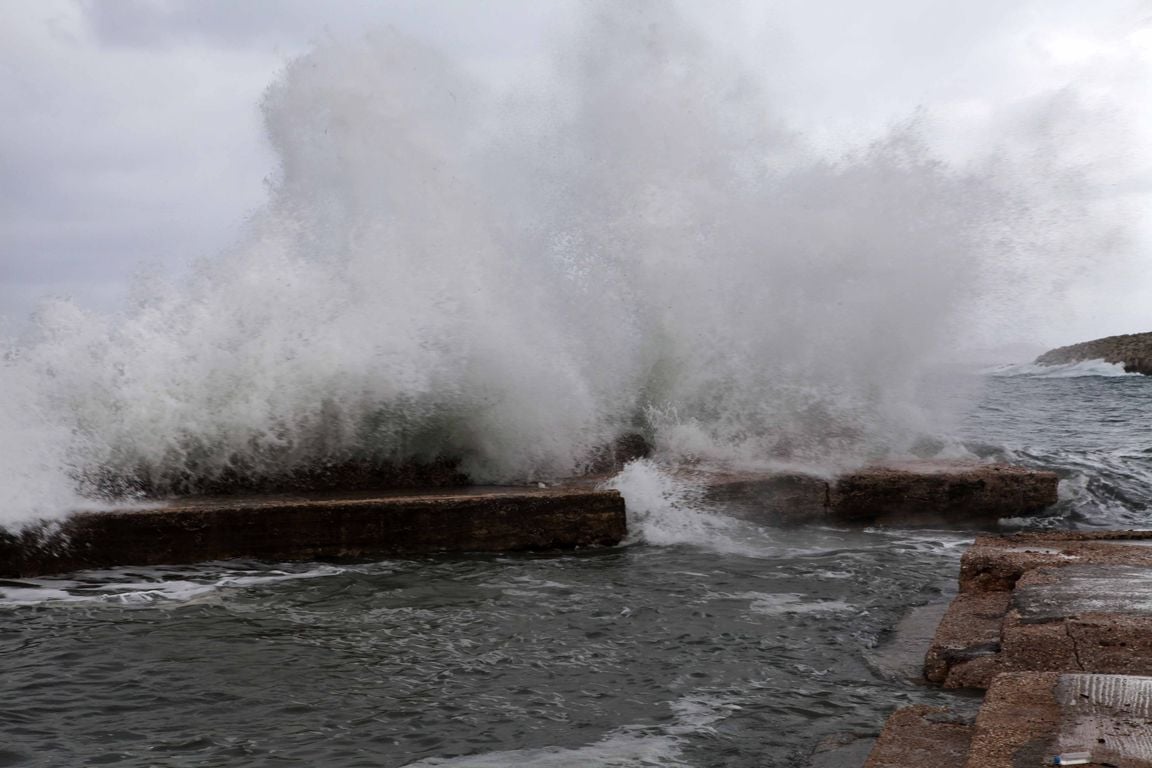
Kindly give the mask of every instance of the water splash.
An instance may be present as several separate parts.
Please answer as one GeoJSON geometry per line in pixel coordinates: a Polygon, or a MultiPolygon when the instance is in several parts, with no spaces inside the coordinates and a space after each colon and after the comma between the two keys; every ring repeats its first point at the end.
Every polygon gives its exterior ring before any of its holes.
{"type": "Polygon", "coordinates": [[[625,500],[629,518],[628,529],[633,540],[658,545],[687,544],[726,548],[737,548],[737,530],[740,524],[737,520],[710,510],[705,500],[705,485],[687,478],[675,475],[651,460],[639,459],[628,463],[621,472],[606,483],[605,487],[619,491],[625,500]]]}
{"type": "Polygon", "coordinates": [[[391,31],[325,44],[288,65],[263,102],[268,136],[281,161],[266,208],[254,215],[242,242],[175,283],[143,282],[122,314],[104,317],[61,302],[43,308],[33,338],[5,343],[0,368],[0,426],[6,434],[0,522],[58,513],[89,499],[192,490],[227,477],[270,477],[320,467],[454,457],[479,481],[579,473],[601,447],[627,431],[645,431],[663,457],[847,462],[907,449],[921,433],[940,428],[940,398],[917,378],[925,362],[953,347],[987,280],[1028,237],[1032,221],[1009,181],[987,169],[957,170],[932,157],[915,120],[895,126],[889,135],[830,162],[782,127],[756,74],[694,32],[668,3],[595,4],[534,89],[510,96],[492,91],[448,56],[391,31]]]}

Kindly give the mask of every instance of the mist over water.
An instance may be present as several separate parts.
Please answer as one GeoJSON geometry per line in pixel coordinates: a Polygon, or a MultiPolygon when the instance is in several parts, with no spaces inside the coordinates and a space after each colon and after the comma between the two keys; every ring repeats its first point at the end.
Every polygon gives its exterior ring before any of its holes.
{"type": "MultiPolygon", "coordinates": [[[[494,88],[450,56],[390,30],[322,44],[287,66],[263,102],[268,137],[281,162],[265,208],[253,214],[241,243],[176,281],[142,280],[124,312],[104,316],[61,301],[43,307],[31,337],[3,343],[0,382],[0,463],[0,522],[15,522],[149,489],[190,491],[231,472],[266,478],[317,466],[457,457],[476,480],[524,480],[580,473],[599,447],[630,431],[647,434],[661,459],[842,464],[909,450],[924,436],[949,433],[948,401],[921,376],[998,310],[1022,300],[1003,283],[1066,235],[1084,239],[1084,221],[1053,222],[1056,190],[1042,188],[1020,163],[952,167],[937,159],[916,118],[895,125],[887,135],[831,161],[781,124],[758,73],[693,31],[670,4],[591,4],[579,29],[557,45],[552,65],[512,93],[494,88]]],[[[1068,256],[1062,246],[1048,273],[1057,280],[1068,256]]]]}

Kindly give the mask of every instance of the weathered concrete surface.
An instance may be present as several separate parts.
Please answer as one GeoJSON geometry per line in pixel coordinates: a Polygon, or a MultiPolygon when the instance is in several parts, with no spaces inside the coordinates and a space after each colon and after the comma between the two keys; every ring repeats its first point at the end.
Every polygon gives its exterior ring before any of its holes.
{"type": "Polygon", "coordinates": [[[941,623],[925,660],[925,678],[950,688],[987,686],[995,674],[1002,671],[1085,671],[1103,673],[1152,675],[1152,532],[1067,532],[979,538],[962,560],[960,591],[941,623]]]}
{"type": "Polygon", "coordinates": [[[1137,565],[1152,568],[1152,531],[1117,531],[1085,532],[1066,531],[1060,532],[1024,533],[1005,536],[980,536],[962,558],[960,574],[960,592],[1011,590],[1022,574],[1035,567],[1046,566],[1058,567],[1074,563],[1087,564],[1137,565]]]}
{"type": "Polygon", "coordinates": [[[924,677],[929,681],[950,688],[985,688],[993,676],[1000,671],[1001,631],[1004,617],[1010,605],[1010,594],[1006,592],[960,594],[953,601],[938,627],[924,659],[924,677]]]}
{"type": "Polygon", "coordinates": [[[1055,686],[1054,694],[1062,710],[1061,726],[1057,742],[1058,752],[1089,751],[1091,762],[1098,765],[1112,765],[1121,768],[1152,768],[1152,678],[1132,676],[1071,674],[1061,676],[1055,686]]]}
{"type": "Polygon", "coordinates": [[[918,768],[922,766],[963,766],[967,768],[1030,768],[1046,765],[1053,756],[1087,752],[1088,765],[1118,768],[1152,768],[1152,677],[1036,672],[1015,672],[996,676],[972,725],[941,708],[918,706],[899,710],[890,717],[867,764],[867,768],[918,768]],[[949,730],[941,722],[955,721],[949,730]]]}
{"type": "Polygon", "coordinates": [[[865,764],[865,768],[920,768],[928,765],[934,768],[962,768],[969,753],[974,731],[972,720],[966,715],[948,708],[917,705],[896,710],[887,720],[883,730],[865,764]]]}
{"type": "Polygon", "coordinates": [[[1043,766],[1048,758],[1055,754],[1061,721],[1061,708],[1053,691],[1060,675],[1052,673],[1010,673],[997,676],[989,690],[978,715],[965,768],[1016,768],[1026,766],[1043,766]]]}
{"type": "Polygon", "coordinates": [[[904,526],[993,526],[1000,518],[1033,516],[1056,503],[1058,479],[1054,473],[1006,465],[965,462],[914,461],[859,469],[832,479],[801,473],[698,473],[698,477],[709,486],[709,498],[734,505],[745,517],[775,524],[842,522],[904,526]]]}
{"type": "Polygon", "coordinates": [[[183,502],[160,508],[79,513],[56,525],[30,529],[17,536],[0,532],[0,577],[24,577],[82,569],[132,565],[175,564],[238,558],[282,560],[365,557],[390,554],[415,554],[440,552],[544,550],[615,545],[626,536],[626,510],[619,492],[581,489],[467,488],[454,490],[244,498],[236,497],[183,502]]]}
{"type": "Polygon", "coordinates": [[[1101,359],[1111,363],[1122,364],[1127,372],[1152,375],[1152,332],[1112,336],[1050,350],[1037,358],[1035,362],[1042,365],[1054,365],[1101,359]]]}
{"type": "Polygon", "coordinates": [[[1070,565],[1062,568],[1041,567],[1031,570],[1021,578],[1012,594],[1012,606],[1006,614],[1002,631],[1002,645],[1005,667],[1012,669],[1047,671],[1079,670],[1102,673],[1152,675],[1152,570],[1122,565],[1070,565]]]}

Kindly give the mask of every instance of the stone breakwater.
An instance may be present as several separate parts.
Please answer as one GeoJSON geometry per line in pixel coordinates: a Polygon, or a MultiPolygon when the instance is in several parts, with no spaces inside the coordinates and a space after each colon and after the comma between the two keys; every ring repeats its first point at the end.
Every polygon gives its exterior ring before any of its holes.
{"type": "Polygon", "coordinates": [[[1053,349],[1039,356],[1034,363],[1041,365],[1060,365],[1100,359],[1110,363],[1123,365],[1127,372],[1152,376],[1152,332],[1112,336],[1053,349]]]}
{"type": "Polygon", "coordinates": [[[966,701],[945,707],[916,706],[898,709],[890,716],[864,768],[917,768],[926,764],[946,768],[1011,768],[1056,764],[1152,768],[1152,574],[1152,531],[1052,531],[979,537],[960,563],[959,592],[941,621],[924,661],[924,679],[947,688],[987,689],[984,699],[974,719],[966,701]]]}
{"type": "MultiPolygon", "coordinates": [[[[549,487],[388,488],[371,491],[241,495],[176,499],[151,509],[121,509],[77,514],[61,522],[37,524],[15,533],[0,528],[0,579],[128,565],[178,564],[238,558],[296,560],[429,554],[439,552],[498,552],[615,546],[627,536],[627,514],[622,494],[600,487],[603,476],[575,479],[549,487]]],[[[722,501],[731,512],[768,524],[852,524],[993,526],[998,518],[1038,515],[1057,501],[1057,475],[1018,467],[947,462],[909,462],[899,465],[863,468],[833,479],[807,475],[690,472],[713,500],[722,501]]]]}

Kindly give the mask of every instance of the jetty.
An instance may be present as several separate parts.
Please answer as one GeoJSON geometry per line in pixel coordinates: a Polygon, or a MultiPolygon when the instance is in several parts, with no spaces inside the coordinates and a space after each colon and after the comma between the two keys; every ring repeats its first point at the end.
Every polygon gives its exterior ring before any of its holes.
{"type": "Polygon", "coordinates": [[[1056,764],[1152,768],[1152,531],[1052,532],[979,537],[961,560],[958,593],[940,623],[924,658],[924,680],[948,688],[987,691],[975,717],[963,706],[912,706],[894,711],[866,761],[865,768],[907,768],[929,764],[946,768],[1013,768],[1056,764]]]}
{"type": "MultiPolygon", "coordinates": [[[[439,553],[545,551],[614,546],[624,541],[628,533],[625,501],[618,491],[603,487],[607,475],[571,479],[549,485],[328,491],[322,493],[256,494],[176,499],[152,506],[77,513],[61,521],[36,524],[15,533],[0,531],[0,577],[18,578],[116,566],[178,564],[235,559],[254,559],[274,561],[355,559],[439,553]]],[[[706,487],[708,500],[724,503],[724,509],[761,523],[779,525],[814,523],[994,527],[997,519],[1041,514],[1055,502],[1058,478],[1052,473],[994,464],[909,462],[864,468],[833,477],[794,473],[681,470],[681,474],[706,487]]]]}

